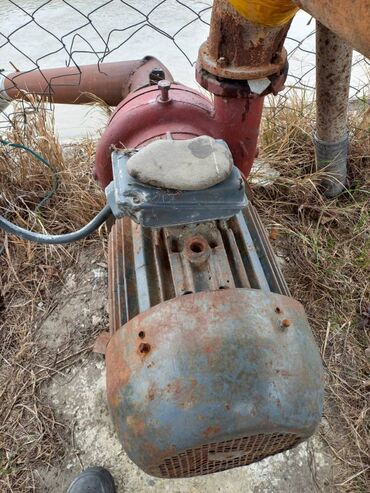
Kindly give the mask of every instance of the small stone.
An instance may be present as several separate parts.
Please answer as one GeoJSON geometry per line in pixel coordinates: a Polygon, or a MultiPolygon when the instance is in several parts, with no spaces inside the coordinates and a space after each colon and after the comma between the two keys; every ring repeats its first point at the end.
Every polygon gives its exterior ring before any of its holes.
{"type": "Polygon", "coordinates": [[[92,324],[94,327],[98,326],[101,322],[102,321],[102,317],[101,316],[93,315],[92,318],[92,324]]]}
{"type": "Polygon", "coordinates": [[[93,269],[92,272],[95,279],[100,279],[105,277],[106,275],[106,271],[101,268],[97,269],[93,269]]]}
{"type": "Polygon", "coordinates": [[[232,171],[233,159],[230,150],[224,142],[207,136],[202,136],[188,140],[157,140],[149,144],[131,157],[127,163],[127,171],[129,175],[142,183],[161,188],[180,190],[204,190],[224,181],[232,171]]]}

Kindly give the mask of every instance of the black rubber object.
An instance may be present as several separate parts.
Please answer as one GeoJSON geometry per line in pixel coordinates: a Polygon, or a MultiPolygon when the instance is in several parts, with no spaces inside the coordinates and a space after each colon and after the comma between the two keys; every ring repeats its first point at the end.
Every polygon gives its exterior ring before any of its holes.
{"type": "Polygon", "coordinates": [[[76,477],[68,488],[67,493],[116,493],[116,489],[113,477],[107,469],[100,467],[92,467],[87,469],[81,473],[76,477]]]}
{"type": "Polygon", "coordinates": [[[4,217],[0,215],[0,229],[2,229],[9,234],[17,236],[28,241],[44,244],[64,244],[74,242],[82,239],[94,232],[97,229],[108,219],[111,214],[111,210],[109,205],[106,205],[95,217],[95,218],[82,228],[73,232],[60,235],[52,235],[36,233],[13,224],[4,217]]]}

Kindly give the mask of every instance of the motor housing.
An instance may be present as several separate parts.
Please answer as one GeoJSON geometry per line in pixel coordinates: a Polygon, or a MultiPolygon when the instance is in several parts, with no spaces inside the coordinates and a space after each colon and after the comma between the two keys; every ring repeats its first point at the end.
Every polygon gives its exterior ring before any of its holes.
{"type": "Polygon", "coordinates": [[[291,448],[313,434],[321,418],[323,395],[323,371],[320,357],[302,305],[291,297],[255,209],[250,204],[232,219],[164,228],[145,228],[125,218],[116,221],[109,236],[109,288],[112,337],[106,351],[108,399],[116,429],[130,458],[148,474],[166,478],[178,478],[212,473],[248,464],[291,448]]]}

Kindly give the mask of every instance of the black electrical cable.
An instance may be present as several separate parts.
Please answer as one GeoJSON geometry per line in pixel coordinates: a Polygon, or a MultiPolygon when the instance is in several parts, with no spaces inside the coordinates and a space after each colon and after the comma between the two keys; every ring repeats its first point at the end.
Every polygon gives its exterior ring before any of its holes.
{"type": "Polygon", "coordinates": [[[20,227],[9,221],[4,217],[0,215],[0,229],[2,229],[9,234],[14,235],[29,241],[44,244],[63,244],[77,241],[82,239],[92,233],[102,225],[108,218],[111,214],[111,210],[109,205],[106,205],[95,217],[95,218],[82,228],[74,232],[58,235],[52,235],[36,233],[20,227]]]}

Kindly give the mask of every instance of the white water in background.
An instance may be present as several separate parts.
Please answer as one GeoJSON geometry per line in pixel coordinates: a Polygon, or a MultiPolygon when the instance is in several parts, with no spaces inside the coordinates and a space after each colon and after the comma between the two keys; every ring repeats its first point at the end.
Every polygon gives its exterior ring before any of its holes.
{"type": "MultiPolygon", "coordinates": [[[[27,70],[35,67],[32,61],[37,60],[41,68],[65,66],[68,61],[67,53],[62,51],[51,53],[61,48],[60,42],[51,35],[40,29],[26,12],[31,13],[40,8],[34,15],[35,21],[52,33],[59,39],[75,29],[75,32],[65,37],[64,41],[69,50],[73,42],[74,58],[77,64],[95,63],[98,59],[91,53],[82,53],[86,51],[104,51],[104,43],[88,21],[77,12],[74,7],[86,15],[98,8],[89,18],[105,40],[113,29],[114,30],[109,39],[109,48],[118,48],[106,57],[105,61],[115,61],[141,58],[147,55],[155,56],[165,63],[173,74],[175,79],[189,86],[197,87],[194,77],[194,69],[172,40],[148,27],[142,29],[120,47],[119,44],[133,33],[138,27],[129,29],[123,32],[119,31],[144,19],[140,14],[118,0],[113,0],[108,5],[102,6],[108,2],[101,0],[84,1],[80,0],[70,0],[70,6],[59,0],[53,0],[45,5],[45,1],[17,0],[17,4],[24,9],[24,13],[8,0],[0,0],[1,33],[6,36],[10,36],[11,46],[4,37],[0,35],[0,67],[7,72],[15,71],[10,62],[20,70],[27,70]]],[[[290,73],[299,78],[303,77],[303,84],[311,87],[315,85],[314,70],[315,58],[313,54],[315,41],[313,33],[315,22],[307,14],[300,12],[294,20],[286,44],[287,52],[292,52],[290,60],[290,73]],[[295,40],[304,40],[299,49],[295,40]]],[[[67,105],[57,105],[55,114],[57,131],[62,140],[77,138],[87,134],[93,134],[104,125],[105,120],[99,112],[90,108],[67,105]]],[[[194,14],[174,0],[168,0],[150,15],[150,21],[165,32],[173,35],[188,22],[194,19],[194,14]]],[[[196,20],[180,32],[176,37],[176,41],[193,63],[196,59],[199,45],[207,38],[208,27],[203,21],[196,20]]],[[[127,2],[142,12],[148,13],[160,0],[131,0],[127,2]]],[[[184,3],[196,11],[200,11],[211,5],[211,1],[184,0],[184,3]]],[[[365,79],[363,65],[358,65],[353,74],[353,86],[358,87],[365,79]]],[[[289,78],[287,86],[296,84],[296,78],[289,78]]],[[[201,16],[208,22],[210,16],[210,10],[201,16]]]]}

